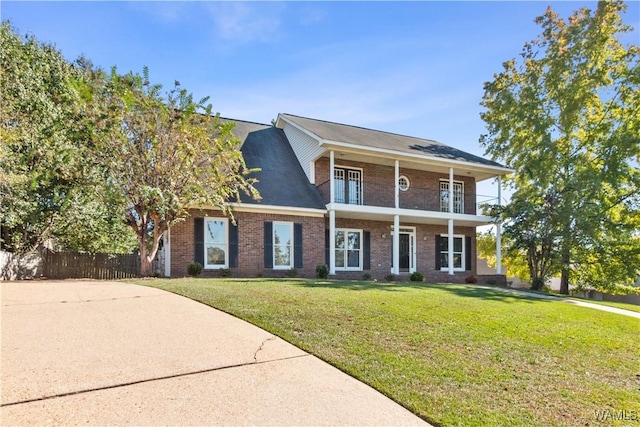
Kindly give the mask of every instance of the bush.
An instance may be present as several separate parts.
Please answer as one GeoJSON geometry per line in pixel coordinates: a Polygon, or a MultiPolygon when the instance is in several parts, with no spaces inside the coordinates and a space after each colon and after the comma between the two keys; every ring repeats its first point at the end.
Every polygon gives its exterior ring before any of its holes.
{"type": "Polygon", "coordinates": [[[410,281],[415,282],[420,282],[424,281],[425,277],[424,276],[421,272],[415,271],[410,276],[410,281]]]}
{"type": "Polygon", "coordinates": [[[497,280],[493,279],[487,279],[485,283],[488,285],[493,286],[497,285],[497,280]]]}
{"type": "Polygon", "coordinates": [[[224,268],[219,270],[219,276],[224,278],[232,276],[231,275],[231,270],[228,268],[224,268]]]}
{"type": "Polygon", "coordinates": [[[196,277],[200,275],[202,271],[203,267],[200,263],[196,261],[193,261],[187,265],[187,272],[189,276],[196,277]]]}
{"type": "Polygon", "coordinates": [[[393,282],[394,281],[396,277],[395,274],[389,274],[385,276],[385,280],[389,282],[393,282]]]}
{"type": "Polygon", "coordinates": [[[370,273],[368,272],[364,272],[362,276],[362,280],[368,281],[371,280],[372,277],[370,273]]]}
{"type": "Polygon", "coordinates": [[[477,277],[473,275],[470,275],[465,278],[465,282],[470,284],[474,284],[478,282],[478,281],[477,277]]]}
{"type": "Polygon", "coordinates": [[[329,269],[327,265],[323,264],[319,265],[317,265],[316,270],[316,277],[318,278],[325,279],[328,277],[329,273],[329,269]]]}

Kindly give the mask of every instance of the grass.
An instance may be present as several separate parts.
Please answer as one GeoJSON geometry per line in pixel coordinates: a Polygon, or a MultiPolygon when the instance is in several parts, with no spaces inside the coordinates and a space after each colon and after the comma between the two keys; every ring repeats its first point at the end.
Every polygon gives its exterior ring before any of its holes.
{"type": "MultiPolygon", "coordinates": [[[[624,411],[627,417],[640,417],[640,375],[638,337],[640,333],[639,319],[562,303],[508,294],[498,290],[459,285],[441,285],[284,279],[159,279],[134,282],[174,292],[223,310],[259,326],[330,363],[382,392],[424,419],[437,425],[594,425],[599,423],[595,414],[596,410],[624,411]]],[[[619,423],[608,419],[607,426],[619,423]]],[[[634,422],[627,419],[618,425],[634,422]]]]}

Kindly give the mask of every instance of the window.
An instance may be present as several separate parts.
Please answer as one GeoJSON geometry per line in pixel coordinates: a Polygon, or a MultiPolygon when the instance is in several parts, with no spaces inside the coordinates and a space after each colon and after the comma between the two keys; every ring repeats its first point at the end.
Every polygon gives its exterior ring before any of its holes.
{"type": "Polygon", "coordinates": [[[336,203],[340,203],[360,205],[362,204],[362,170],[339,168],[334,168],[334,198],[336,203]]]}
{"type": "Polygon", "coordinates": [[[409,178],[403,175],[398,178],[398,186],[400,191],[407,191],[410,187],[410,183],[409,178]]]}
{"type": "MultiPolygon", "coordinates": [[[[465,256],[465,251],[464,236],[453,236],[453,266],[455,271],[463,271],[465,268],[464,264],[465,256]]],[[[440,242],[440,266],[441,270],[448,270],[448,235],[441,235],[440,242]]]]}
{"type": "Polygon", "coordinates": [[[224,268],[228,267],[228,234],[227,219],[221,218],[205,218],[204,224],[205,232],[204,246],[205,250],[205,255],[204,259],[205,263],[204,267],[209,269],[224,268]]]}
{"type": "Polygon", "coordinates": [[[362,230],[339,230],[341,229],[335,231],[335,266],[337,270],[362,270],[362,261],[363,257],[362,244],[362,230]]]}
{"type": "Polygon", "coordinates": [[[289,222],[273,222],[273,269],[291,269],[293,266],[293,223],[289,222]]]}
{"type": "MultiPolygon", "coordinates": [[[[463,204],[464,206],[463,195],[463,182],[453,182],[453,213],[464,213],[463,204]]],[[[449,181],[440,180],[440,202],[441,212],[449,212],[449,181]]]]}

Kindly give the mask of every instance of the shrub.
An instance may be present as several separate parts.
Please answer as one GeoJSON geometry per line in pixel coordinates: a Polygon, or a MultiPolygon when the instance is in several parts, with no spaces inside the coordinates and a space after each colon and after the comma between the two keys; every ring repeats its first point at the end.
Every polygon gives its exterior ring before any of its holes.
{"type": "Polygon", "coordinates": [[[415,271],[410,276],[410,281],[415,282],[420,282],[424,281],[425,277],[424,276],[421,272],[415,271]]]}
{"type": "Polygon", "coordinates": [[[370,273],[368,272],[364,272],[362,276],[362,280],[368,281],[371,280],[372,277],[370,273]]]}
{"type": "Polygon", "coordinates": [[[478,281],[477,277],[473,275],[470,275],[465,278],[465,282],[470,284],[474,284],[478,282],[478,281]]]}
{"type": "Polygon", "coordinates": [[[316,266],[316,277],[318,278],[325,279],[327,278],[329,274],[329,270],[328,266],[324,264],[321,264],[316,266]]]}
{"type": "Polygon", "coordinates": [[[229,277],[230,277],[232,273],[230,269],[229,268],[219,269],[219,276],[224,278],[229,277]]]}
{"type": "Polygon", "coordinates": [[[385,276],[385,280],[389,282],[393,282],[394,281],[396,277],[395,274],[389,274],[385,276]]]}
{"type": "Polygon", "coordinates": [[[493,286],[497,285],[497,280],[493,279],[487,279],[485,283],[488,285],[493,286]]]}
{"type": "Polygon", "coordinates": [[[200,263],[196,261],[193,261],[187,265],[187,272],[189,276],[196,277],[200,275],[202,271],[203,267],[200,263]]]}

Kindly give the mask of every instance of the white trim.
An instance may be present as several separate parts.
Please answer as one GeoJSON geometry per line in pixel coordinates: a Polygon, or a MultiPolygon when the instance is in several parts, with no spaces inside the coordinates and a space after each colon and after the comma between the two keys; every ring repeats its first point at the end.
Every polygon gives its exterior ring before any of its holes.
{"type": "MultiPolygon", "coordinates": [[[[402,223],[399,228],[399,234],[408,234],[410,237],[410,254],[409,273],[412,273],[416,271],[417,257],[417,234],[415,226],[402,226],[402,223]]],[[[395,230],[392,224],[390,233],[393,237],[395,230]]],[[[393,268],[391,271],[393,272],[393,268]]]]}
{"type": "MultiPolygon", "coordinates": [[[[203,268],[209,270],[223,269],[228,268],[229,264],[229,222],[228,218],[222,217],[204,217],[204,234],[203,238],[204,262],[203,268]],[[224,265],[208,264],[207,249],[207,237],[206,229],[208,220],[217,221],[221,221],[224,223],[225,235],[224,244],[225,260],[224,265]]],[[[220,244],[219,242],[216,244],[220,244]]]]}
{"type": "Polygon", "coordinates": [[[312,132],[292,121],[283,116],[280,112],[276,121],[276,124],[279,124],[280,120],[281,120],[292,126],[297,129],[318,141],[319,145],[322,145],[321,140],[322,142],[322,138],[312,132]]]}
{"type": "MultiPolygon", "coordinates": [[[[363,271],[363,265],[364,239],[364,234],[362,229],[341,228],[337,228],[334,232],[334,238],[336,233],[341,232],[347,234],[353,232],[360,234],[359,240],[360,246],[358,250],[359,252],[359,267],[348,267],[348,253],[349,249],[347,244],[348,240],[345,235],[344,243],[345,241],[345,248],[341,249],[344,251],[344,267],[335,267],[335,271],[363,271]]],[[[335,239],[334,242],[333,249],[334,253],[339,249],[335,247],[335,239]]]]}
{"type": "Polygon", "coordinates": [[[403,175],[405,174],[398,176],[398,187],[400,191],[405,192],[409,190],[411,185],[410,180],[407,175],[403,175]],[[401,180],[404,179],[407,183],[406,188],[403,189],[400,185],[400,180],[401,180]]]}
{"type": "Polygon", "coordinates": [[[435,211],[417,210],[401,208],[399,209],[387,207],[382,207],[363,205],[353,205],[336,203],[330,204],[326,205],[328,210],[333,210],[337,212],[346,212],[363,213],[375,215],[385,215],[392,216],[397,214],[402,216],[439,219],[446,220],[452,218],[458,221],[467,221],[476,222],[480,225],[491,224],[495,222],[495,219],[489,216],[479,215],[463,214],[435,211]]]}
{"type": "Polygon", "coordinates": [[[440,178],[438,184],[439,189],[440,209],[442,212],[442,188],[441,184],[446,183],[449,188],[448,190],[449,194],[449,205],[447,211],[452,213],[456,213],[454,208],[455,208],[453,193],[452,186],[455,190],[455,184],[461,184],[461,196],[460,213],[464,213],[465,209],[464,193],[465,189],[465,185],[464,181],[457,180],[445,179],[440,178]],[[454,186],[451,185],[453,182],[454,186]]]}
{"type": "MultiPolygon", "coordinates": [[[[274,270],[289,270],[293,268],[294,264],[294,256],[295,258],[294,249],[295,248],[294,241],[294,223],[290,221],[273,221],[272,224],[272,265],[274,270]],[[289,265],[277,266],[275,257],[277,252],[275,251],[276,245],[275,241],[276,225],[285,225],[289,226],[290,240],[290,254],[289,265]]],[[[281,244],[277,246],[286,246],[281,244]]]]}
{"type": "MultiPolygon", "coordinates": [[[[399,234],[401,233],[397,233],[392,236],[392,247],[393,261],[392,274],[397,275],[399,274],[399,234]]],[[[394,215],[394,229],[400,229],[400,215],[394,215]]]]}
{"type": "Polygon", "coordinates": [[[310,161],[309,172],[309,181],[311,184],[315,184],[315,159],[310,161]]]}
{"type": "MultiPolygon", "coordinates": [[[[286,215],[286,214],[299,216],[320,217],[324,217],[327,212],[327,209],[302,208],[272,205],[263,205],[243,203],[231,203],[228,205],[233,207],[236,212],[251,212],[270,213],[282,215],[286,215]]],[[[220,207],[210,207],[206,206],[201,209],[205,209],[220,210],[220,207]]],[[[192,209],[199,209],[201,208],[196,207],[192,209]]]]}
{"type": "Polygon", "coordinates": [[[396,209],[400,207],[399,202],[399,182],[398,184],[399,178],[399,161],[396,159],[394,163],[394,177],[395,181],[394,186],[394,197],[395,207],[396,209]]]}
{"type": "Polygon", "coordinates": [[[515,173],[515,170],[510,168],[473,163],[465,161],[448,159],[426,155],[413,155],[406,153],[399,152],[394,150],[369,147],[360,145],[323,139],[319,141],[321,146],[333,146],[349,148],[358,151],[367,151],[380,154],[387,158],[390,155],[402,159],[411,159],[412,161],[421,160],[430,160],[439,163],[462,166],[466,169],[471,169],[483,171],[503,172],[495,175],[503,175],[515,173]]]}
{"type": "Polygon", "coordinates": [[[335,220],[336,218],[334,210],[329,210],[329,249],[330,247],[329,255],[329,275],[336,275],[335,260],[335,230],[336,232],[335,220]]]}
{"type": "MultiPolygon", "coordinates": [[[[469,248],[466,248],[466,237],[468,236],[457,234],[453,234],[452,237],[455,238],[461,238],[462,242],[461,268],[453,268],[454,272],[466,271],[466,252],[469,248]]],[[[447,238],[448,240],[449,234],[440,234],[441,238],[447,238]]],[[[443,268],[445,267],[441,267],[439,271],[449,271],[449,267],[443,268]]],[[[438,259],[440,259],[439,256],[442,252],[438,247],[438,259]]],[[[454,265],[451,263],[449,263],[449,266],[454,265]]]]}

